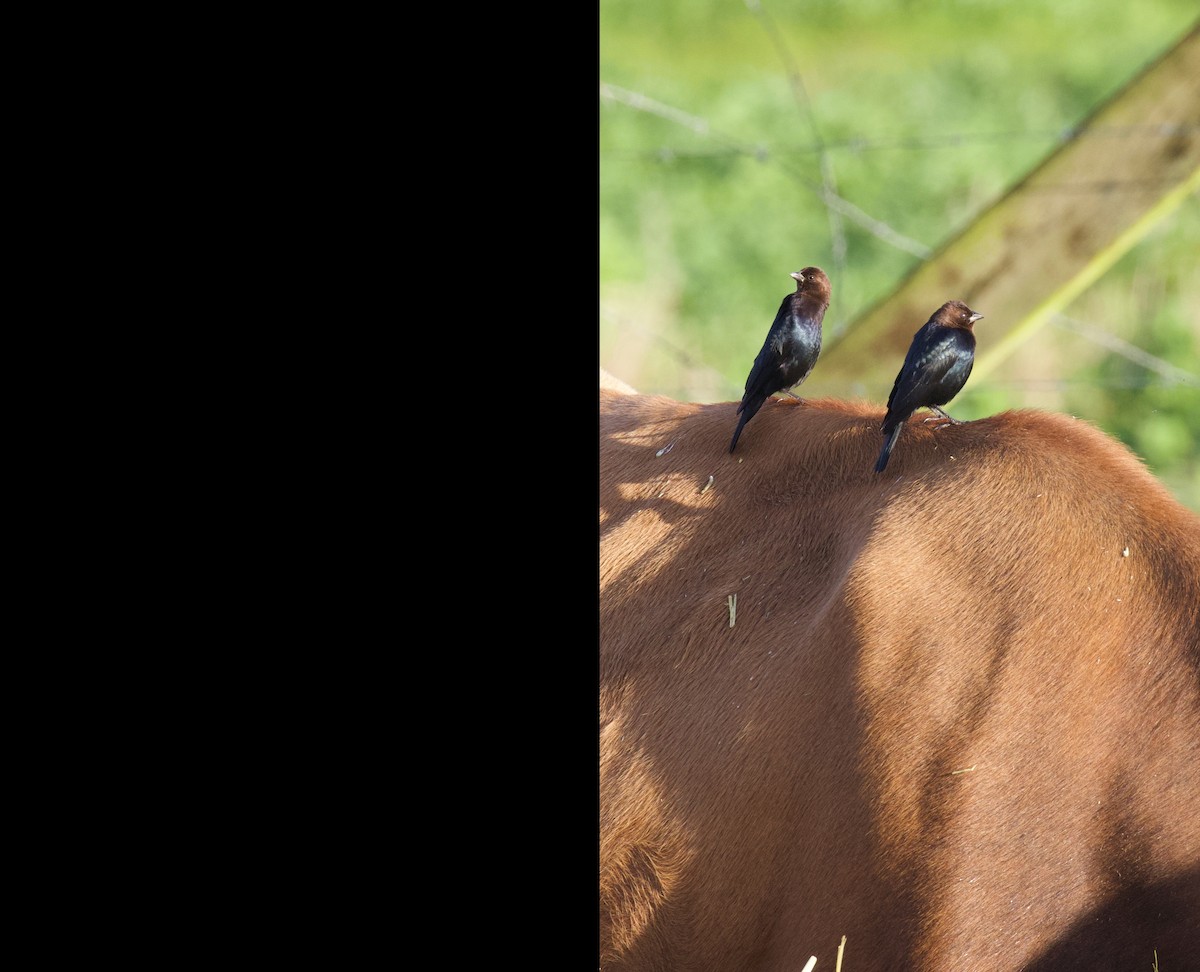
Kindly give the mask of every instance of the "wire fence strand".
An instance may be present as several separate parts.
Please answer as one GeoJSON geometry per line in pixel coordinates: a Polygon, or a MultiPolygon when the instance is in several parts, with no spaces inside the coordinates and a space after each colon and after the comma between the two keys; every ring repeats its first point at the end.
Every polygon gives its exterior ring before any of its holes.
{"type": "MultiPolygon", "coordinates": [[[[624,104],[637,110],[648,112],[720,141],[744,154],[761,159],[768,157],[766,149],[761,146],[750,146],[716,130],[705,120],[641,94],[614,85],[600,82],[600,99],[624,104]]],[[[817,195],[824,203],[889,245],[927,260],[933,253],[932,248],[901,233],[883,221],[875,218],[820,183],[811,181],[786,165],[784,167],[798,183],[817,195]]]]}

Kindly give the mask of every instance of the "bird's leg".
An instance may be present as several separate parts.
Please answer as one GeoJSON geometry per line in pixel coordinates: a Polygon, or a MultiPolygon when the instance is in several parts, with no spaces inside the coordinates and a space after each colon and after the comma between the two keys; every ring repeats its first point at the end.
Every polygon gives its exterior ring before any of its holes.
{"type": "Polygon", "coordinates": [[[793,392],[789,389],[784,389],[783,393],[799,401],[804,401],[801,397],[793,392]]]}
{"type": "Polygon", "coordinates": [[[925,418],[925,422],[933,421],[946,422],[954,425],[965,424],[966,420],[959,420],[954,418],[937,405],[930,405],[929,408],[936,413],[936,416],[932,416],[925,418]]]}

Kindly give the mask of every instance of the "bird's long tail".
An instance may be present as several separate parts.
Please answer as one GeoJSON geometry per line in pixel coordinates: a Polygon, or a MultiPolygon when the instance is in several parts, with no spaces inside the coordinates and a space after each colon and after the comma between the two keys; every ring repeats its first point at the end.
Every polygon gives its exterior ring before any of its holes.
{"type": "Polygon", "coordinates": [[[756,395],[743,399],[738,408],[740,418],[730,445],[729,452],[733,453],[741,433],[746,424],[755,416],[764,403],[766,399],[756,395]]]}
{"type": "Polygon", "coordinates": [[[887,465],[892,451],[897,441],[903,426],[902,422],[896,424],[891,431],[882,448],[874,468],[876,473],[882,472],[887,465]]]}
{"type": "Polygon", "coordinates": [[[740,418],[732,439],[729,449],[730,454],[733,453],[741,433],[746,424],[751,416],[747,412],[743,411],[740,418]]]}

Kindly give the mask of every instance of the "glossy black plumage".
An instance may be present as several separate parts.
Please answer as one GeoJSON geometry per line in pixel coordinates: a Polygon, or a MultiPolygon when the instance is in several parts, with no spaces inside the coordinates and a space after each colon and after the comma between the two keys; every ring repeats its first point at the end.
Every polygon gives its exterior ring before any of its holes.
{"type": "Polygon", "coordinates": [[[886,415],[881,429],[886,439],[875,466],[876,473],[884,471],[904,423],[916,409],[926,406],[951,423],[960,424],[939,407],[951,400],[963,387],[972,370],[976,342],[972,325],[983,316],[974,312],[961,301],[950,301],[941,306],[915,334],[888,399],[886,415]]]}
{"type": "Polygon", "coordinates": [[[796,291],[784,298],[747,378],[743,397],[736,412],[740,417],[729,448],[733,452],[744,427],[775,392],[786,392],[806,379],[816,362],[821,348],[823,317],[829,305],[831,294],[829,279],[819,267],[807,267],[789,275],[797,281],[796,291]]]}

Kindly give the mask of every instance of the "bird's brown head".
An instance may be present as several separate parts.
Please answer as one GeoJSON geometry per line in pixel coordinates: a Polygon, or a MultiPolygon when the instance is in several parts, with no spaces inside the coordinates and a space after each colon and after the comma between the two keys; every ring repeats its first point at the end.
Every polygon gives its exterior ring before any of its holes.
{"type": "Polygon", "coordinates": [[[972,330],[975,322],[983,318],[982,314],[976,313],[961,301],[955,300],[946,303],[935,313],[934,318],[941,326],[956,327],[972,330]]]}
{"type": "Polygon", "coordinates": [[[797,281],[797,292],[819,299],[825,304],[829,303],[831,295],[831,286],[828,276],[818,267],[807,267],[789,275],[797,281]]]}

